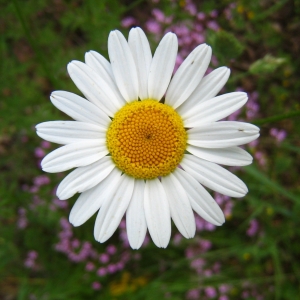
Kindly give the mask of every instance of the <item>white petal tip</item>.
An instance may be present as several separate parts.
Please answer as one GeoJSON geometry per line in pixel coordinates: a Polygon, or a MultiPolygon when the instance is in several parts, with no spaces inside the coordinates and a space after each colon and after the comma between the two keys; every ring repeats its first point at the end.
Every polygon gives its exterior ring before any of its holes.
{"type": "Polygon", "coordinates": [[[44,167],[43,168],[42,166],[42,170],[47,173],[58,173],[54,171],[50,168],[44,167]]]}
{"type": "Polygon", "coordinates": [[[56,195],[59,199],[60,200],[66,200],[72,197],[74,194],[72,195],[67,195],[69,194],[62,192],[64,191],[60,192],[61,191],[57,190],[56,195]]]}
{"type": "Polygon", "coordinates": [[[187,239],[191,239],[195,237],[195,233],[191,234],[190,234],[185,237],[187,239]]]}
{"type": "Polygon", "coordinates": [[[99,237],[98,242],[102,243],[106,242],[109,238],[110,237],[99,237]]]}
{"type": "Polygon", "coordinates": [[[130,29],[130,32],[138,31],[142,31],[143,30],[139,27],[134,27],[130,29]]]}
{"type": "Polygon", "coordinates": [[[69,221],[74,227],[78,227],[82,225],[84,222],[83,222],[79,220],[77,220],[77,221],[70,218],[69,221]]]}
{"type": "Polygon", "coordinates": [[[242,193],[239,193],[233,197],[237,198],[241,198],[245,196],[248,192],[248,190],[242,193]]]}
{"type": "Polygon", "coordinates": [[[57,91],[52,92],[50,95],[50,99],[53,98],[55,98],[56,92],[57,91]]]}
{"type": "Polygon", "coordinates": [[[134,250],[136,250],[140,249],[141,245],[134,245],[130,244],[130,247],[134,250]]]}
{"type": "Polygon", "coordinates": [[[116,36],[119,34],[120,34],[122,33],[118,30],[112,30],[109,34],[109,38],[116,36]]]}
{"type": "Polygon", "coordinates": [[[87,61],[88,57],[92,55],[91,54],[89,50],[88,52],[85,53],[85,61],[87,61]]]}
{"type": "Polygon", "coordinates": [[[212,224],[219,227],[224,226],[222,225],[226,222],[222,223],[220,223],[216,224],[218,223],[212,224]]]}
{"type": "Polygon", "coordinates": [[[164,244],[158,243],[154,241],[153,241],[155,245],[159,248],[165,249],[166,247],[167,249],[168,243],[164,244]]]}

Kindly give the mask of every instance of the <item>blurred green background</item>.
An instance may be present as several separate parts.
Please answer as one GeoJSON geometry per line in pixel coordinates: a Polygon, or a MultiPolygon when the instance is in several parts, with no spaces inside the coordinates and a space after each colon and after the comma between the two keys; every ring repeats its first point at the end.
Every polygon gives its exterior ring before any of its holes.
{"type": "Polygon", "coordinates": [[[0,2],[0,31],[1,35],[0,60],[0,263],[0,300],[39,299],[219,299],[300,299],[300,187],[299,183],[300,161],[299,117],[300,75],[300,2],[287,0],[239,1],[114,0],[15,0],[0,2]],[[258,142],[248,145],[247,149],[254,157],[254,164],[234,172],[248,185],[249,193],[242,199],[230,199],[215,195],[226,215],[226,223],[218,229],[198,218],[196,238],[189,240],[182,239],[174,226],[168,249],[159,249],[148,239],[140,250],[131,250],[128,246],[123,222],[112,238],[104,244],[97,243],[93,237],[94,217],[79,228],[73,228],[67,221],[69,212],[76,197],[67,202],[62,202],[55,198],[55,188],[65,174],[45,174],[40,168],[40,158],[57,147],[41,141],[35,134],[34,126],[41,122],[68,118],[50,104],[49,95],[54,90],[65,90],[80,94],[66,73],[66,65],[73,59],[84,61],[84,52],[95,50],[107,57],[107,36],[112,29],[120,29],[127,37],[130,26],[140,26],[147,32],[153,52],[164,33],[170,31],[177,32],[180,42],[178,63],[200,42],[211,44],[213,51],[212,68],[224,65],[230,67],[232,73],[224,91],[245,90],[250,97],[247,106],[232,116],[230,120],[245,120],[261,127],[261,136],[258,142]]]}

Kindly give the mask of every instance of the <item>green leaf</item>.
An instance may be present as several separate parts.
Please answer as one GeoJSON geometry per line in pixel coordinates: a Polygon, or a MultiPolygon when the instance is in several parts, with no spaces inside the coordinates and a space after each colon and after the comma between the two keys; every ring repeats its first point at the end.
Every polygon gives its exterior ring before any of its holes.
{"type": "Polygon", "coordinates": [[[257,75],[261,75],[270,74],[274,72],[277,68],[287,62],[285,58],[276,58],[269,54],[267,54],[264,58],[260,59],[255,62],[250,66],[249,71],[252,74],[257,75]]]}
{"type": "Polygon", "coordinates": [[[266,175],[253,166],[248,166],[244,168],[244,169],[247,173],[262,184],[264,184],[270,188],[271,189],[277,192],[291,200],[297,203],[300,203],[300,197],[295,195],[276,182],[267,177],[266,175]]]}
{"type": "Polygon", "coordinates": [[[221,30],[219,31],[215,32],[214,31],[210,31],[207,37],[209,45],[210,44],[212,45],[213,51],[219,60],[223,60],[228,62],[228,60],[236,58],[241,55],[244,49],[244,47],[238,39],[231,33],[221,30]]]}

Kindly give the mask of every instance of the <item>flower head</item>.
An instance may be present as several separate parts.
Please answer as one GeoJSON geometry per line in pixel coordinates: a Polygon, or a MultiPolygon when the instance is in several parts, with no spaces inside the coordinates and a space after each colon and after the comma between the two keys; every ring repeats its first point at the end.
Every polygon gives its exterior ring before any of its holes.
{"type": "Polygon", "coordinates": [[[247,95],[242,92],[237,92],[216,96],[227,81],[230,71],[225,67],[218,68],[205,77],[204,75],[211,59],[211,48],[205,44],[200,45],[191,52],[172,77],[178,48],[177,37],[172,33],[167,33],[160,42],[153,56],[146,36],[140,28],[134,28],[130,31],[128,42],[119,31],[111,31],[108,40],[108,49],[110,62],[94,50],[85,54],[85,63],[73,60],[68,66],[68,71],[73,81],[87,99],[65,91],[52,92],[51,101],[57,107],[76,121],[54,121],[37,124],[37,134],[45,140],[64,145],[46,156],[42,162],[43,170],[49,172],[60,172],[75,168],[58,186],[57,195],[61,200],[68,199],[76,193],[81,193],[70,213],[70,221],[75,227],[82,224],[98,211],[94,232],[95,239],[100,242],[106,242],[115,231],[125,213],[128,238],[131,247],[137,249],[143,244],[147,228],[156,246],[165,248],[169,243],[171,232],[171,217],[182,235],[187,238],[193,238],[196,229],[193,210],[206,220],[215,225],[222,225],[225,221],[223,213],[215,201],[202,185],[227,196],[242,197],[247,193],[247,187],[240,179],[219,165],[236,166],[249,165],[252,161],[252,156],[238,146],[252,141],[259,136],[259,129],[255,126],[247,123],[228,121],[219,121],[243,106],[247,100],[247,95]]]}

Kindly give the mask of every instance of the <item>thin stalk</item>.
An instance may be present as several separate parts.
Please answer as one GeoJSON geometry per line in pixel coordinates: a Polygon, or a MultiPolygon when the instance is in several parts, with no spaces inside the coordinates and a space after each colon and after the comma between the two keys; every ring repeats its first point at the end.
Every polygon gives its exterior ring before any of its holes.
{"type": "Polygon", "coordinates": [[[279,115],[274,116],[267,118],[255,120],[254,120],[250,122],[256,125],[261,125],[276,122],[293,117],[295,117],[300,116],[300,110],[292,112],[291,112],[279,115]]]}

